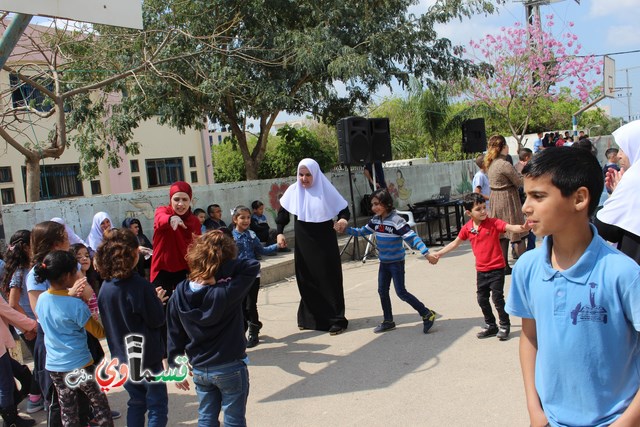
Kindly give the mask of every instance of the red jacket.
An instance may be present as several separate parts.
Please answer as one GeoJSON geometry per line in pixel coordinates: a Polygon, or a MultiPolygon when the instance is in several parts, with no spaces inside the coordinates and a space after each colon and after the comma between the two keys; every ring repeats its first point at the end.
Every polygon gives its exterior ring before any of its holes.
{"type": "Polygon", "coordinates": [[[179,227],[174,231],[169,224],[170,217],[176,214],[170,206],[161,206],[156,209],[154,221],[153,248],[153,254],[150,275],[151,282],[155,279],[159,271],[176,272],[189,269],[185,259],[187,248],[192,241],[195,235],[201,235],[201,225],[198,219],[190,210],[180,217],[188,228],[179,227]]]}

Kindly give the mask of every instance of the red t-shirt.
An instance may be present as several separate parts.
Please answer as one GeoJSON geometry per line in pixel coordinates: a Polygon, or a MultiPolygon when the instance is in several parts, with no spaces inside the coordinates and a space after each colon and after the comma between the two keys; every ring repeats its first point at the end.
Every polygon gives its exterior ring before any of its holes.
{"type": "Polygon", "coordinates": [[[476,260],[476,269],[480,272],[486,272],[506,267],[500,244],[500,235],[506,231],[506,222],[497,218],[485,218],[477,228],[476,232],[472,232],[474,228],[473,220],[469,220],[462,228],[458,236],[461,240],[469,240],[476,260]]]}

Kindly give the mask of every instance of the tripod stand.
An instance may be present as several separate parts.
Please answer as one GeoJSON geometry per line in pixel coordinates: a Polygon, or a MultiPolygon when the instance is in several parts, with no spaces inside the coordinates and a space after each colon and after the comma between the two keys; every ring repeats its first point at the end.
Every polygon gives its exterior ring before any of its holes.
{"type": "MultiPolygon", "coordinates": [[[[360,250],[359,246],[358,241],[359,236],[350,235],[347,242],[340,253],[341,257],[347,249],[350,243],[353,243],[353,248],[350,254],[352,260],[360,259],[360,250]]],[[[358,228],[357,221],[357,217],[355,204],[354,197],[353,186],[353,182],[351,170],[350,165],[347,165],[349,181],[351,204],[351,209],[353,214],[354,228],[358,228]]],[[[367,248],[363,257],[361,261],[365,262],[368,255],[369,249],[371,244],[375,249],[375,244],[371,240],[364,236],[359,237],[367,241],[367,248]]]]}

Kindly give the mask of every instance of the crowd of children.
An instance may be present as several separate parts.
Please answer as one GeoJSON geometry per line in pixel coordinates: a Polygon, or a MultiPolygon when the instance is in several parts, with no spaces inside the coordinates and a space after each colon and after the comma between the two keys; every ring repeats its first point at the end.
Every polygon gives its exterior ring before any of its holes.
{"type": "MultiPolygon", "coordinates": [[[[17,404],[28,395],[27,413],[46,407],[50,426],[112,425],[115,414],[96,382],[85,382],[71,389],[64,378],[78,368],[92,373],[105,355],[98,340],[105,337],[112,359],[128,360],[126,336],[143,335],[143,361],[138,372],[162,372],[164,358],[171,369],[177,367],[179,355],[188,357],[199,402],[198,426],[216,426],[222,410],[224,425],[244,425],[249,385],[246,349],[259,344],[260,322],[257,303],[260,284],[260,257],[287,247],[285,238],[265,227],[264,205],[256,200],[251,207],[237,206],[232,212],[230,229],[222,220],[219,205],[192,212],[199,218],[204,235],[195,237],[186,250],[187,278],[178,283],[170,300],[161,286],[155,287],[138,270],[142,252],[141,225],[130,222],[115,230],[107,213],[96,214],[87,243],[70,244],[70,228],[59,221],[44,221],[30,230],[19,230],[9,239],[2,290],[8,302],[0,299],[0,412],[7,425],[30,426],[34,421],[18,416],[17,404]],[[33,376],[11,358],[7,350],[14,345],[8,325],[13,325],[34,356],[33,376]]],[[[335,230],[354,236],[375,235],[379,255],[378,290],[383,316],[374,333],[386,332],[396,328],[389,293],[392,280],[397,296],[417,310],[425,335],[433,327],[437,314],[405,289],[405,242],[416,248],[432,265],[469,239],[477,270],[476,295],[485,323],[476,337],[509,339],[511,325],[510,314],[522,318],[520,357],[531,426],[608,425],[615,421],[632,425],[640,424],[640,335],[640,267],[632,259],[606,244],[590,221],[598,205],[609,163],[603,170],[590,151],[550,147],[538,152],[520,151],[518,168],[524,179],[524,225],[512,225],[489,215],[481,177],[462,203],[469,221],[462,226],[456,239],[438,251],[431,252],[394,207],[394,200],[385,188],[371,193],[372,217],[364,227],[348,228],[336,222],[335,230]],[[530,230],[544,239],[539,248],[524,253],[514,266],[510,292],[505,302],[505,263],[499,239],[504,232],[524,233],[530,230]]],[[[166,384],[138,378],[123,384],[128,394],[127,426],[168,426],[168,396],[166,384]]],[[[189,390],[189,379],[177,383],[178,389],[189,390]]]]}

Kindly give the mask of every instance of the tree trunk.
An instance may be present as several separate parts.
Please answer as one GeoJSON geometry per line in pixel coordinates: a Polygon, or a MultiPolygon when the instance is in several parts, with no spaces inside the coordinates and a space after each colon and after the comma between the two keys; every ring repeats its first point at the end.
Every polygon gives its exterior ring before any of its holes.
{"type": "Polygon", "coordinates": [[[25,157],[26,173],[26,201],[31,202],[40,201],[40,165],[38,157],[25,157]]]}

